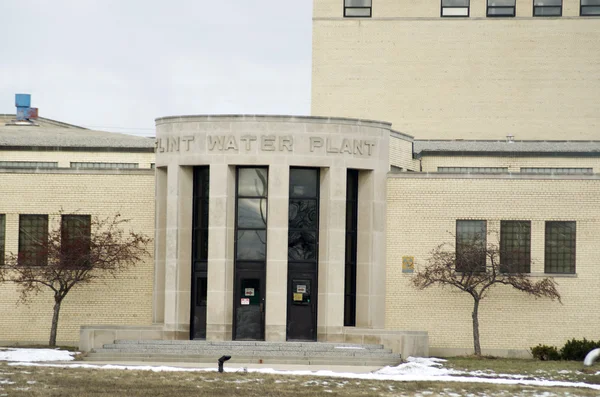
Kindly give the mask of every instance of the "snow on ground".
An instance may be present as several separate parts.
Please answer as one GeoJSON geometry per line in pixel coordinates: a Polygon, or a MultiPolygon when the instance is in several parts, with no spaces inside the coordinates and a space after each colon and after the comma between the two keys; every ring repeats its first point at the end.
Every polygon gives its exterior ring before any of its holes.
{"type": "Polygon", "coordinates": [[[0,348],[0,361],[21,362],[32,362],[55,361],[69,361],[73,360],[76,353],[57,349],[37,349],[15,348],[0,348]]]}
{"type": "MultiPolygon", "coordinates": [[[[277,370],[269,368],[252,368],[238,367],[233,364],[225,368],[225,372],[241,372],[286,375],[306,375],[336,378],[343,378],[373,380],[387,380],[408,382],[417,381],[435,381],[469,383],[486,383],[515,385],[576,387],[600,390],[600,385],[577,382],[557,381],[538,379],[516,375],[498,374],[478,371],[470,372],[460,371],[444,368],[443,364],[446,360],[435,358],[417,358],[409,357],[406,362],[394,367],[386,367],[371,373],[349,373],[321,370],[317,371],[303,370],[277,370]]],[[[31,366],[128,370],[144,370],[158,372],[183,371],[188,372],[214,372],[217,368],[181,368],[173,366],[129,365],[104,365],[73,363],[40,363],[35,361],[71,361],[75,353],[49,349],[36,349],[0,348],[0,360],[11,361],[8,365],[31,366]]]]}

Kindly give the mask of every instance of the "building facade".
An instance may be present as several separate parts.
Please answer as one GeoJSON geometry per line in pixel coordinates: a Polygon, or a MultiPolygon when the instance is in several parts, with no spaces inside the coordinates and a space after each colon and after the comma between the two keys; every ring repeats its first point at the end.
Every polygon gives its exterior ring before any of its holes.
{"type": "Polygon", "coordinates": [[[312,114],[316,116],[341,116],[390,121],[395,129],[420,139],[503,139],[509,133],[521,140],[598,140],[600,117],[597,103],[600,90],[600,53],[596,44],[600,41],[600,6],[595,0],[505,0],[425,0],[417,2],[406,0],[314,0],[313,5],[313,39],[312,114]]]}
{"type": "MultiPolygon", "coordinates": [[[[153,237],[154,227],[154,143],[152,139],[91,130],[44,118],[29,121],[15,120],[15,114],[0,115],[0,184],[2,191],[0,198],[0,261],[3,262],[7,254],[27,251],[27,239],[32,236],[43,237],[50,229],[63,222],[70,216],[89,219],[96,216],[103,218],[119,213],[126,219],[131,219],[130,225],[132,229],[153,237]]],[[[151,256],[115,279],[111,277],[73,289],[65,299],[61,309],[57,344],[78,345],[81,325],[90,324],[152,324],[152,286],[153,260],[151,256]]],[[[19,303],[19,292],[15,285],[3,282],[0,286],[0,309],[4,316],[0,328],[0,344],[46,344],[49,336],[54,300],[51,290],[43,290],[26,303],[19,303]]]]}

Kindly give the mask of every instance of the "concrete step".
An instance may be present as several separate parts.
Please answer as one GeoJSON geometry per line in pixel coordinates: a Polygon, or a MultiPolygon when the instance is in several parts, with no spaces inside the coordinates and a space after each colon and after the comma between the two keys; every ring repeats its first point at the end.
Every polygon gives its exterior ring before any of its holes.
{"type": "Polygon", "coordinates": [[[385,349],[381,348],[375,349],[356,346],[341,346],[325,347],[318,344],[313,344],[308,346],[288,345],[265,345],[261,346],[249,345],[221,344],[220,345],[198,344],[174,345],[131,344],[105,344],[102,350],[133,351],[181,351],[185,352],[189,351],[193,352],[198,351],[221,351],[225,350],[240,351],[267,351],[282,352],[293,351],[328,352],[364,354],[375,353],[391,353],[391,349],[385,349]]]}
{"type": "Polygon", "coordinates": [[[211,351],[178,351],[142,350],[110,349],[97,349],[92,353],[99,357],[103,355],[112,356],[112,355],[125,354],[132,357],[153,355],[172,356],[178,357],[181,356],[220,356],[224,355],[252,357],[331,357],[350,358],[354,357],[375,358],[382,358],[389,357],[391,353],[375,352],[367,353],[322,351],[250,351],[226,349],[211,351]]]}
{"type": "Polygon", "coordinates": [[[180,362],[213,363],[223,355],[229,355],[233,358],[228,363],[298,364],[305,365],[351,365],[374,366],[396,365],[401,362],[401,357],[380,345],[365,345],[342,343],[300,342],[226,341],[217,342],[209,341],[133,340],[118,340],[113,343],[104,345],[102,349],[95,349],[84,358],[86,361],[145,362],[180,362]]]}

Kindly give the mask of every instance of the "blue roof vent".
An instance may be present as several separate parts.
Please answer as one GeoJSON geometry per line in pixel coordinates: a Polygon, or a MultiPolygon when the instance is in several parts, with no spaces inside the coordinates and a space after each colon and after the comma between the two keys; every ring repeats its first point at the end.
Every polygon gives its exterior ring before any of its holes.
{"type": "Polygon", "coordinates": [[[31,102],[31,94],[15,94],[15,105],[17,109],[16,116],[16,121],[27,121],[38,118],[38,108],[30,108],[31,102]]]}

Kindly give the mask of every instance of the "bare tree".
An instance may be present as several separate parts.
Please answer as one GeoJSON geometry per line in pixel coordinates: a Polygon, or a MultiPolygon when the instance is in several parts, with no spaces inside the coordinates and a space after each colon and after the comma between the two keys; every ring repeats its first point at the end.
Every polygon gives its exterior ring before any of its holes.
{"type": "Polygon", "coordinates": [[[421,290],[432,286],[449,287],[469,294],[473,299],[472,323],[474,352],[476,356],[481,354],[478,313],[480,301],[487,296],[492,287],[499,285],[507,285],[534,297],[544,297],[561,302],[556,282],[551,278],[544,278],[534,283],[528,274],[522,273],[522,266],[510,258],[516,257],[508,252],[501,253],[498,245],[488,244],[483,241],[472,240],[468,242],[461,242],[456,248],[449,244],[442,244],[433,249],[425,267],[416,271],[411,281],[413,286],[421,290]],[[508,263],[501,263],[501,256],[503,261],[508,263]]]}
{"type": "Polygon", "coordinates": [[[8,255],[4,265],[0,267],[0,280],[16,283],[20,291],[20,300],[26,303],[30,297],[47,288],[54,292],[54,304],[49,344],[55,347],[61,303],[73,288],[110,275],[114,277],[120,272],[134,265],[148,255],[147,244],[151,241],[149,237],[133,231],[125,231],[124,227],[129,221],[118,214],[102,219],[85,215],[68,215],[62,214],[60,226],[52,228],[43,238],[31,239],[28,250],[23,250],[16,255],[12,252],[8,255]]]}

